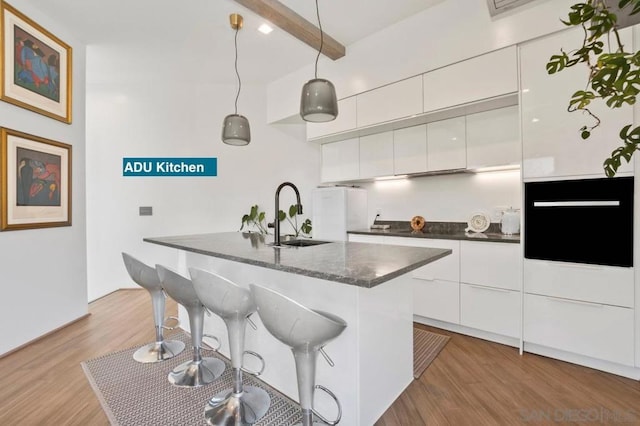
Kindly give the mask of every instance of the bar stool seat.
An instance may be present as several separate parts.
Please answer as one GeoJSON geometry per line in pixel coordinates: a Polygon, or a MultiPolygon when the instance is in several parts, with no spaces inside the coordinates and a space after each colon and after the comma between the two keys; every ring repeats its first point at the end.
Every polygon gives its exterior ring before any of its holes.
{"type": "Polygon", "coordinates": [[[181,387],[198,387],[212,382],[223,374],[225,367],[224,361],[216,358],[201,356],[201,349],[203,334],[203,327],[205,308],[195,292],[192,281],[173,271],[161,265],[155,265],[158,275],[163,287],[169,296],[185,307],[188,314],[190,326],[193,350],[193,360],[180,364],[169,373],[168,379],[171,384],[181,387]]]}
{"type": "Polygon", "coordinates": [[[347,328],[347,323],[336,315],[322,311],[312,310],[289,298],[273,290],[251,284],[250,287],[257,307],[257,311],[266,329],[277,339],[291,348],[295,361],[299,396],[302,414],[302,425],[325,424],[334,425],[340,422],[341,414],[341,406],[336,396],[326,388],[315,384],[317,354],[320,352],[332,367],[334,364],[323,349],[326,344],[340,335],[347,328]],[[326,419],[313,409],[313,398],[316,388],[326,392],[334,399],[338,407],[338,417],[332,421],[326,419]]]}
{"type": "Polygon", "coordinates": [[[164,324],[165,301],[166,297],[159,279],[155,268],[149,266],[140,261],[129,254],[123,252],[122,255],[126,268],[132,280],[150,293],[152,303],[156,337],[155,342],[146,345],[140,348],[134,353],[133,357],[137,362],[146,363],[153,363],[163,361],[172,358],[182,352],[185,346],[183,342],[175,340],[164,340],[163,335],[164,324]]]}
{"type": "Polygon", "coordinates": [[[251,323],[248,317],[257,311],[250,291],[217,274],[196,268],[189,268],[190,273],[195,290],[205,307],[223,319],[227,328],[229,340],[231,362],[233,370],[233,388],[224,390],[211,398],[205,407],[204,413],[207,423],[211,425],[247,425],[254,424],[265,415],[270,406],[270,398],[266,390],[253,386],[243,386],[242,371],[250,372],[242,367],[243,356],[250,353],[263,361],[263,367],[261,371],[253,374],[258,375],[264,370],[264,362],[260,356],[254,352],[244,350],[245,342],[245,332],[247,323],[251,323]]]}

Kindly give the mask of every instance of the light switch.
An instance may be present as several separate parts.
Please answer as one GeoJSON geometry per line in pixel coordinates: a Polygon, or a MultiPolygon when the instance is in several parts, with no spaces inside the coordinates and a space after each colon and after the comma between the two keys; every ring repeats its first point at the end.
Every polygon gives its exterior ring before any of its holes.
{"type": "Polygon", "coordinates": [[[139,216],[152,216],[153,212],[152,206],[140,206],[139,209],[139,216]]]}

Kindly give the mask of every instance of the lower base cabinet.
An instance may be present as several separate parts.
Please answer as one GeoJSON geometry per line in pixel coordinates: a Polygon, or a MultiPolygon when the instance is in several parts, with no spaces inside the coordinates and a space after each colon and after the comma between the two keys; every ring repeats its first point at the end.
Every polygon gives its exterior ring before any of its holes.
{"type": "Polygon", "coordinates": [[[459,302],[460,292],[460,287],[458,282],[435,279],[430,280],[417,278],[413,277],[414,306],[414,314],[425,317],[456,324],[460,324],[460,306],[459,302]]]}
{"type": "Polygon", "coordinates": [[[521,292],[517,291],[460,283],[460,325],[506,336],[520,338],[520,323],[521,316],[520,304],[521,292]]]}
{"type": "Polygon", "coordinates": [[[608,361],[630,366],[634,366],[634,310],[629,308],[530,294],[525,294],[524,301],[524,341],[608,361]]]}

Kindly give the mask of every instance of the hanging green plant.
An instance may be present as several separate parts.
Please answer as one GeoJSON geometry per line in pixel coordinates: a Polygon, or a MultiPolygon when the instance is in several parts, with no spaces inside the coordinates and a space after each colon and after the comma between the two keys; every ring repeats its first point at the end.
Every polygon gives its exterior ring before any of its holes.
{"type": "MultiPolygon", "coordinates": [[[[546,65],[547,73],[552,74],[580,64],[586,65],[590,70],[585,89],[576,91],[571,97],[568,107],[569,112],[582,111],[593,120],[579,129],[582,138],[587,139],[596,128],[601,124],[601,120],[589,108],[593,101],[601,98],[610,109],[619,108],[626,105],[634,105],[640,89],[640,52],[627,51],[620,38],[617,15],[611,11],[611,7],[603,0],[589,0],[572,5],[567,20],[561,20],[566,26],[581,26],[584,32],[583,44],[575,50],[567,51],[561,49],[560,53],[552,56],[546,65]]],[[[640,144],[640,127],[629,124],[622,128],[619,135],[624,144],[614,150],[609,158],[604,161],[603,166],[606,176],[614,177],[624,158],[628,163],[640,144]]],[[[630,16],[640,12],[640,0],[617,0],[618,9],[626,8],[630,16]]]]}
{"type": "Polygon", "coordinates": [[[295,237],[299,237],[301,233],[304,236],[310,236],[311,231],[312,229],[311,220],[307,218],[298,226],[298,213],[297,205],[290,205],[288,212],[288,216],[284,211],[280,210],[278,220],[281,222],[287,220],[293,229],[295,233],[295,237]]]}

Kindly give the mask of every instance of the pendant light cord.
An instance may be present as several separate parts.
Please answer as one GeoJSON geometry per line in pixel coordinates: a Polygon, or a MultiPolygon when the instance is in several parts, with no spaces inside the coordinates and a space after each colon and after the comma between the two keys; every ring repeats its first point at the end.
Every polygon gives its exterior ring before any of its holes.
{"type": "Polygon", "coordinates": [[[238,82],[238,89],[237,94],[235,100],[235,113],[237,116],[238,110],[238,102],[239,96],[241,89],[241,81],[240,76],[238,70],[238,48],[237,41],[239,29],[239,25],[236,29],[235,39],[234,44],[235,42],[235,71],[237,76],[238,82]]]}
{"type": "Polygon", "coordinates": [[[318,76],[318,62],[323,46],[323,32],[320,19],[318,3],[318,0],[315,1],[316,7],[318,23],[320,31],[320,48],[319,48],[315,63],[315,77],[317,80],[318,76]]]}

